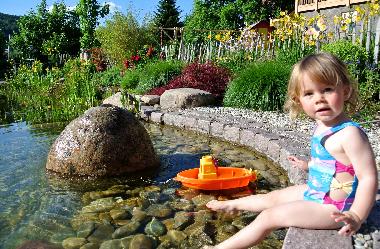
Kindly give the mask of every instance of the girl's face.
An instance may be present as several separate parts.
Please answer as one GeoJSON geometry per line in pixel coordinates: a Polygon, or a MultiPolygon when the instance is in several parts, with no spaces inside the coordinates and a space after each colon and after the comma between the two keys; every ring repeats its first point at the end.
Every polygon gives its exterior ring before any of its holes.
{"type": "Polygon", "coordinates": [[[313,82],[306,73],[304,74],[302,80],[300,91],[299,101],[305,113],[310,117],[314,119],[319,123],[321,122],[327,126],[332,126],[342,121],[346,118],[344,112],[344,103],[349,97],[351,89],[347,86],[340,84],[336,86],[322,83],[313,82]]]}

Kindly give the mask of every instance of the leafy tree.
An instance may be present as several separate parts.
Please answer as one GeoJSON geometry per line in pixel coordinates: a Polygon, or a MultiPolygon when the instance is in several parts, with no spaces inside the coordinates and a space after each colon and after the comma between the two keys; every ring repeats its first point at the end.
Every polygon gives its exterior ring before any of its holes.
{"type": "Polygon", "coordinates": [[[180,16],[180,12],[176,6],[176,1],[174,0],[160,0],[158,4],[157,11],[155,14],[154,22],[157,27],[164,27],[169,28],[178,27],[182,27],[183,25],[180,21],[179,14],[180,16]]]}
{"type": "MultiPolygon", "coordinates": [[[[160,0],[157,7],[157,11],[155,12],[154,21],[155,26],[161,28],[168,28],[181,27],[184,25],[183,24],[180,20],[180,12],[176,6],[176,1],[174,0],[160,0]]],[[[162,37],[164,43],[172,39],[165,35],[165,36],[162,37]]],[[[157,33],[158,38],[159,37],[161,33],[157,33]]]]}
{"type": "Polygon", "coordinates": [[[0,13],[0,29],[2,29],[7,39],[8,35],[18,31],[17,25],[17,21],[20,17],[19,16],[11,15],[0,13]]]}
{"type": "Polygon", "coordinates": [[[109,7],[108,3],[103,6],[100,5],[97,0],[80,0],[76,8],[76,13],[78,14],[79,18],[80,27],[82,34],[80,39],[81,49],[85,50],[90,49],[96,46],[95,33],[95,29],[98,24],[98,16],[102,17],[106,16],[109,12],[109,7]]]}
{"type": "Polygon", "coordinates": [[[28,14],[20,18],[18,22],[19,33],[13,36],[11,40],[11,46],[15,52],[16,59],[25,58],[33,58],[45,62],[53,62],[59,54],[64,54],[77,55],[79,48],[79,39],[80,35],[79,24],[79,20],[75,13],[67,10],[66,6],[62,3],[54,3],[51,12],[47,11],[46,0],[42,0],[40,5],[37,8],[37,12],[32,11],[28,14]]]}
{"type": "Polygon", "coordinates": [[[96,38],[101,42],[101,47],[111,62],[115,64],[122,64],[125,59],[130,57],[136,53],[136,51],[142,49],[146,45],[154,45],[154,40],[152,36],[151,25],[148,23],[144,23],[140,26],[137,20],[130,10],[126,15],[119,12],[115,13],[110,20],[107,20],[104,26],[98,27],[96,31],[96,38]]]}
{"type": "Polygon", "coordinates": [[[191,41],[203,41],[206,35],[192,30],[237,30],[253,23],[263,20],[267,20],[279,14],[280,10],[287,10],[294,9],[294,1],[278,0],[279,1],[246,0],[194,0],[194,8],[192,13],[185,21],[185,39],[191,41]]]}
{"type": "Polygon", "coordinates": [[[6,66],[6,57],[4,52],[6,47],[6,42],[3,31],[0,28],[0,79],[2,79],[5,72],[6,66]]]}

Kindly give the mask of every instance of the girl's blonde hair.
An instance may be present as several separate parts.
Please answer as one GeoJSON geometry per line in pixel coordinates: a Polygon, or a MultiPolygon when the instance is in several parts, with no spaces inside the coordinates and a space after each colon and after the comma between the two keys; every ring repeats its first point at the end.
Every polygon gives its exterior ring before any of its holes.
{"type": "Polygon", "coordinates": [[[350,87],[350,95],[346,103],[346,112],[352,113],[356,111],[358,100],[358,91],[356,82],[351,78],[349,73],[345,64],[334,55],[327,53],[320,53],[306,56],[301,61],[294,65],[288,85],[288,91],[284,109],[290,113],[291,118],[297,117],[302,111],[299,99],[301,91],[301,87],[304,75],[307,74],[312,81],[335,86],[340,85],[346,85],[350,87]]]}

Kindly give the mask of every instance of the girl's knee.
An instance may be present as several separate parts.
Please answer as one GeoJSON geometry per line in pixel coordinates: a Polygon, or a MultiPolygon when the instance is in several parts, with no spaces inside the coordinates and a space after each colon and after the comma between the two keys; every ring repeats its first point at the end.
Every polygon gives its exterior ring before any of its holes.
{"type": "Polygon", "coordinates": [[[267,228],[270,229],[275,229],[282,226],[283,225],[281,225],[286,217],[284,217],[284,214],[280,209],[276,208],[271,208],[264,210],[255,218],[260,222],[264,223],[267,228]]]}
{"type": "Polygon", "coordinates": [[[282,197],[281,195],[281,191],[279,190],[276,190],[272,191],[266,194],[265,198],[267,198],[267,201],[270,205],[272,207],[276,205],[281,202],[282,197]]]}

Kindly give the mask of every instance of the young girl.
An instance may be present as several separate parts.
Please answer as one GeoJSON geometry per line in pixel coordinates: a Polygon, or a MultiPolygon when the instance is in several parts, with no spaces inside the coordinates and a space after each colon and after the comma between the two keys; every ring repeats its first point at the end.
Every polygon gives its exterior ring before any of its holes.
{"type": "Polygon", "coordinates": [[[273,230],[284,227],[297,227],[309,229],[339,229],[339,235],[350,236],[356,232],[367,217],[375,201],[378,184],[376,167],[373,152],[366,136],[361,127],[346,116],[345,111],[356,109],[357,92],[349,76],[346,66],[332,54],[322,53],[306,57],[294,66],[288,86],[288,96],[286,107],[293,118],[302,111],[317,122],[311,142],[311,159],[308,163],[293,156],[287,157],[291,165],[309,171],[308,184],[293,186],[260,195],[254,195],[238,199],[225,201],[211,201],[206,206],[213,210],[231,212],[239,210],[247,210],[255,212],[261,212],[254,221],[230,238],[215,246],[207,246],[203,248],[219,248],[228,249],[246,248],[258,244],[273,230]]]}

